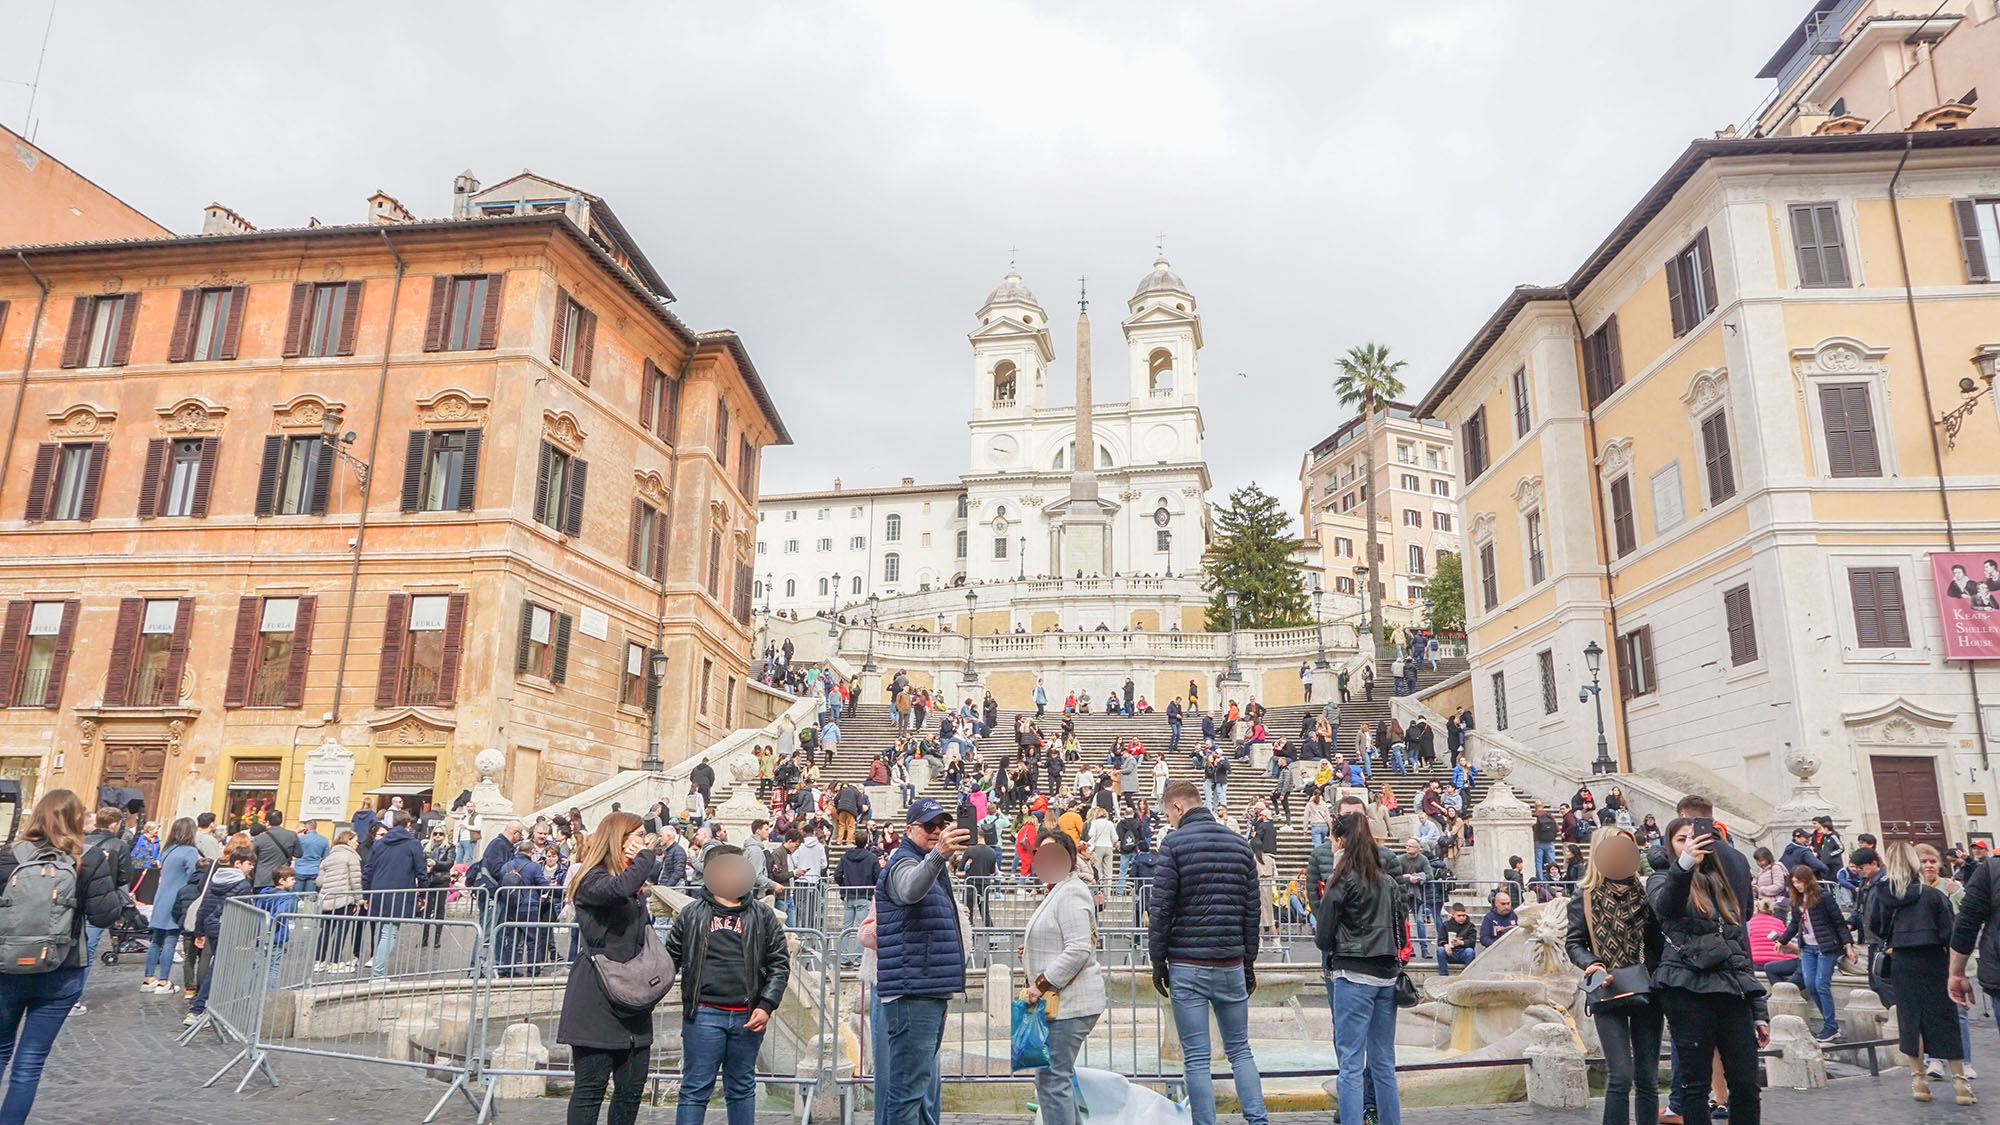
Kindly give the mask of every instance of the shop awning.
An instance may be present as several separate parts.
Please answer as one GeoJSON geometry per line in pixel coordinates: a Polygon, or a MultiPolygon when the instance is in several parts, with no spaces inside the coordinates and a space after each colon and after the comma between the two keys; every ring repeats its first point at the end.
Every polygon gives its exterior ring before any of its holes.
{"type": "Polygon", "coordinates": [[[434,787],[430,785],[406,784],[393,784],[383,786],[367,791],[367,795],[396,796],[414,796],[432,792],[434,787]]]}
{"type": "Polygon", "coordinates": [[[277,786],[276,782],[230,782],[226,788],[231,791],[253,791],[276,792],[277,786]]]}

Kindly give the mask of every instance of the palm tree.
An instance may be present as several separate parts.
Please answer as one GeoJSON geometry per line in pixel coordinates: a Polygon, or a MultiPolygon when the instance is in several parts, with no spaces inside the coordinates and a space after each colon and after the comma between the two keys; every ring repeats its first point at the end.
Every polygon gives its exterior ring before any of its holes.
{"type": "Polygon", "coordinates": [[[1378,543],[1375,419],[1387,404],[1402,395],[1405,384],[1396,376],[1406,362],[1391,359],[1387,346],[1372,342],[1354,347],[1336,361],[1340,372],[1331,386],[1342,404],[1363,412],[1367,429],[1365,445],[1365,514],[1367,538],[1368,594],[1371,645],[1370,658],[1382,635],[1381,584],[1382,563],[1378,543]]]}

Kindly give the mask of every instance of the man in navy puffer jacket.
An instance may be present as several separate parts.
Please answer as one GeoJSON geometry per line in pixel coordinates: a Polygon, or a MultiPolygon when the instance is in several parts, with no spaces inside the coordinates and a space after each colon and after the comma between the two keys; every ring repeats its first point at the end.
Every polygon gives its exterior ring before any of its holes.
{"type": "Polygon", "coordinates": [[[1210,1071],[1209,1011],[1212,1006],[1232,1068],[1234,1086],[1248,1125],[1268,1125],[1260,1078],[1249,1044],[1247,1020],[1249,993],[1255,987],[1254,964],[1259,948],[1259,889],[1256,861],[1247,841],[1216,821],[1193,782],[1179,780],[1169,785],[1162,801],[1173,829],[1157,847],[1149,899],[1149,950],[1156,990],[1169,997],[1182,1049],[1191,1116],[1194,1125],[1214,1125],[1216,1114],[1210,1071]]]}

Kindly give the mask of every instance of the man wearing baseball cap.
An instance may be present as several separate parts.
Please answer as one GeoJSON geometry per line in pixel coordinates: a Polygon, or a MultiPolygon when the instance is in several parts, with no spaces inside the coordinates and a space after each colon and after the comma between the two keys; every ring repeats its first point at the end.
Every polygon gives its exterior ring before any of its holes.
{"type": "Polygon", "coordinates": [[[884,1010],[883,1026],[888,1062],[877,1075],[877,1097],[882,1100],[886,1125],[914,1125],[941,1120],[939,1062],[947,1004],[965,988],[965,951],[948,864],[970,841],[970,832],[953,827],[954,815],[932,798],[918,798],[908,808],[904,837],[888,861],[875,893],[879,992],[884,1010]]]}

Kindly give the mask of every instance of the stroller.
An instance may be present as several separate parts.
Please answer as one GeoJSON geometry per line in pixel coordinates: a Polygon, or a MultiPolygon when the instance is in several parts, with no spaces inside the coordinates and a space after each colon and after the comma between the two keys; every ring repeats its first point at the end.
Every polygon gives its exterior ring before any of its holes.
{"type": "Polygon", "coordinates": [[[151,929],[148,915],[151,907],[139,902],[135,895],[157,889],[159,869],[148,869],[130,890],[121,888],[122,905],[118,919],[105,931],[106,942],[99,948],[98,961],[107,966],[117,965],[122,954],[144,955],[151,941],[151,929]]]}

